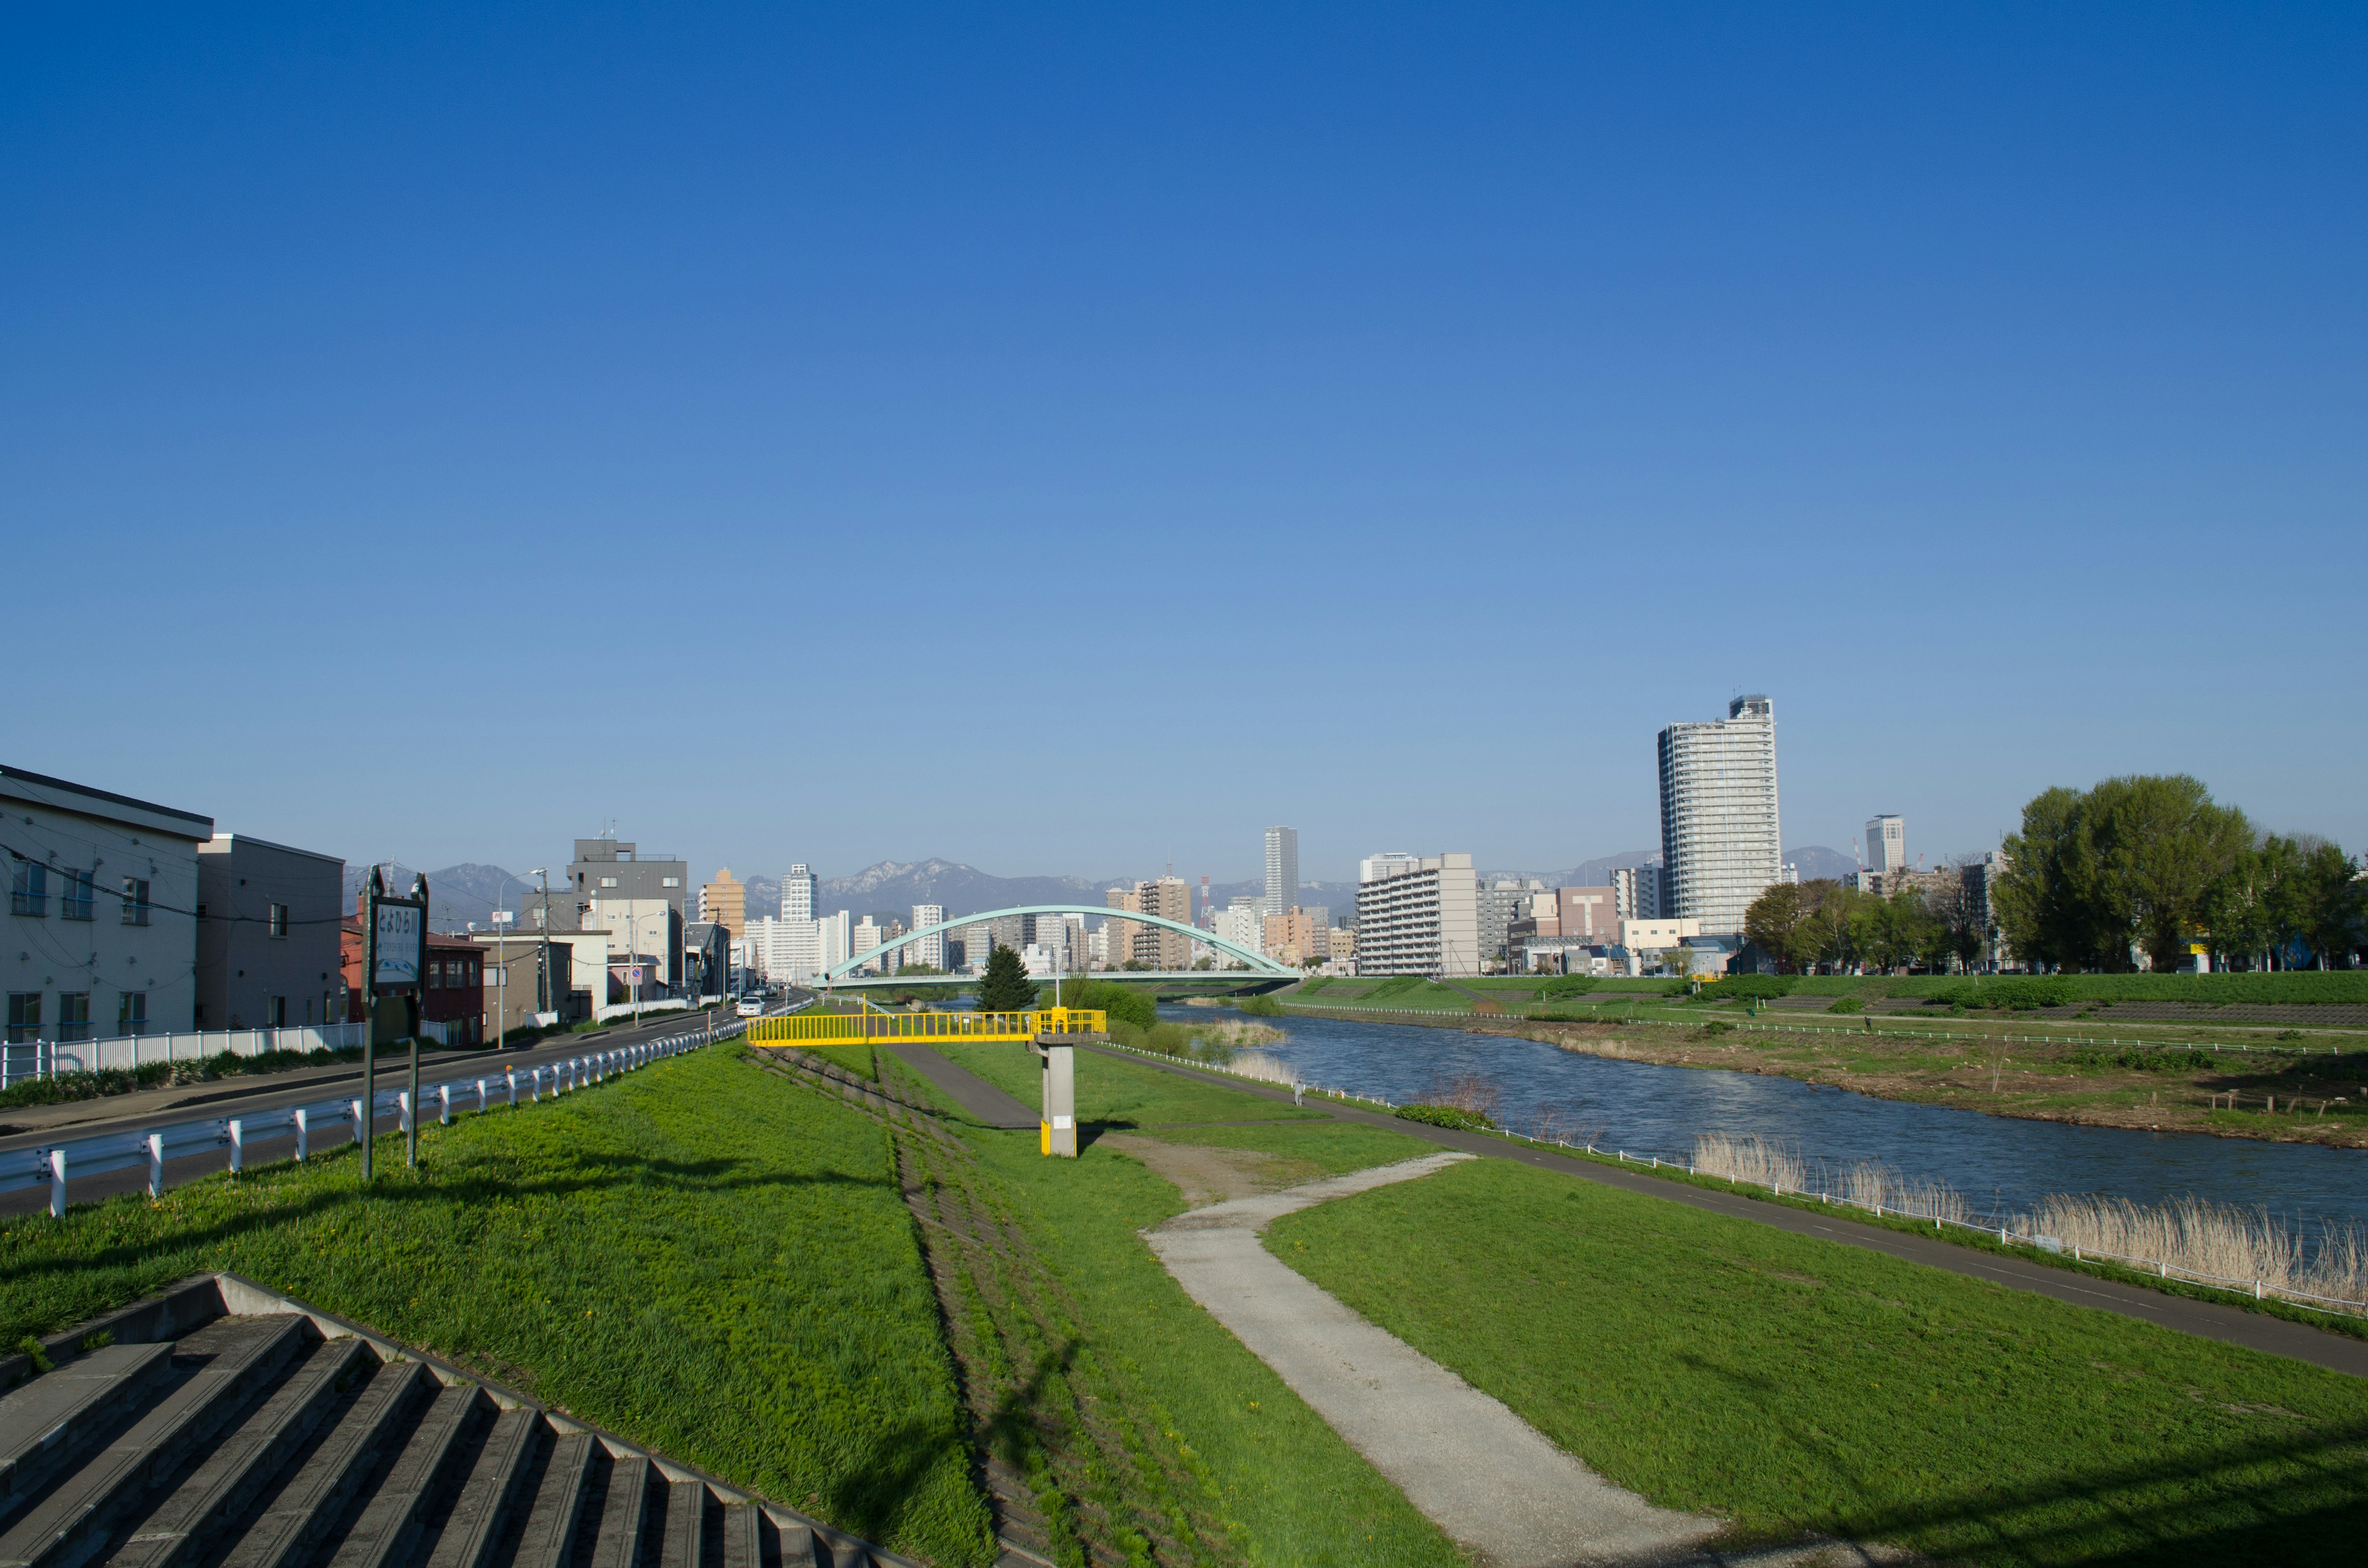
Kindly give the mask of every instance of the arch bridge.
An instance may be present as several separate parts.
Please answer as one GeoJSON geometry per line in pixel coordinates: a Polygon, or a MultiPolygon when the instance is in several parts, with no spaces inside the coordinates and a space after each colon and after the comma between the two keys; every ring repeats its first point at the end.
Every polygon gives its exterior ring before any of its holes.
{"type": "MultiPolygon", "coordinates": [[[[906,933],[830,967],[817,977],[817,983],[830,983],[852,975],[865,966],[926,937],[1002,918],[1043,915],[1098,915],[1174,931],[1247,963],[1253,977],[1297,978],[1300,972],[1265,955],[1205,930],[1157,915],[1080,903],[1021,906],[968,915],[906,933]]],[[[1197,979],[1242,974],[1240,971],[1182,971],[1197,979]]],[[[1107,971],[1105,977],[1147,978],[1144,971],[1107,971]]],[[[904,977],[907,982],[933,977],[904,977]]],[[[1161,978],[1177,977],[1163,971],[1161,978]]]]}

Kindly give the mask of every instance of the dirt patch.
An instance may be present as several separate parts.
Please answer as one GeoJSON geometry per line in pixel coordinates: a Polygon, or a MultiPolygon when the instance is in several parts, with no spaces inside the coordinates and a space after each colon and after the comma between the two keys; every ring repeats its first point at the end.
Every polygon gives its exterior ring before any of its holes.
{"type": "Polygon", "coordinates": [[[1127,1133],[1104,1133],[1095,1142],[1138,1160],[1156,1174],[1176,1185],[1189,1206],[1197,1208],[1272,1191],[1289,1184],[1298,1176],[1297,1162],[1286,1162],[1263,1153],[1174,1142],[1127,1133]]]}

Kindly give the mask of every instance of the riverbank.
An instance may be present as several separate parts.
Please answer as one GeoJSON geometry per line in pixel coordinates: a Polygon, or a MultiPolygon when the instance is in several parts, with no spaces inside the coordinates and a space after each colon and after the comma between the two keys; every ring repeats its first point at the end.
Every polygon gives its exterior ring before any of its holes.
{"type": "Polygon", "coordinates": [[[1668,1008],[1675,1017],[1521,1020],[1440,1008],[1372,1009],[1285,1003],[1286,1015],[1440,1028],[1534,1041],[1605,1059],[1778,1076],[1881,1098],[2066,1124],[2368,1149],[2368,1057],[2354,1051],[2315,1053],[2210,1048],[2210,1042],[2172,1040],[2138,1048],[2112,1036],[2062,1033],[2044,1041],[2005,1027],[1985,1032],[1959,1025],[1952,1035],[1848,1028],[1839,1018],[1791,1029],[1784,1018],[1668,1008]]]}

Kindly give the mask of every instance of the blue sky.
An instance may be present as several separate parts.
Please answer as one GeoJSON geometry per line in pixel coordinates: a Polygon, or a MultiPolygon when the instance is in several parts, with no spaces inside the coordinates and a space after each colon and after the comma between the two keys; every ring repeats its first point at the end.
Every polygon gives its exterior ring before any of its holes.
{"type": "Polygon", "coordinates": [[[1654,732],[1755,689],[1777,699],[1786,841],[1845,846],[1874,810],[1906,812],[1914,852],[1985,848],[2037,789],[2130,771],[2192,770],[2269,826],[2368,841],[2357,674],[2368,448],[2368,13],[2355,7],[669,7],[16,8],[0,20],[0,498],[12,594],[4,760],[215,814],[225,827],[365,858],[544,864],[598,826],[746,873],[943,855],[1000,872],[1254,874],[1264,824],[1299,824],[1307,875],[1339,877],[1377,848],[1471,848],[1484,865],[1546,869],[1656,841],[1654,732]]]}

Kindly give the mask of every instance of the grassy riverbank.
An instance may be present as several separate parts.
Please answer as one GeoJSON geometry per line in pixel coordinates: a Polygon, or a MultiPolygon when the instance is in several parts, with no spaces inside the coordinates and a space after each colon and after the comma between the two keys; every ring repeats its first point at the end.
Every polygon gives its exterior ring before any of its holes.
{"type": "Polygon", "coordinates": [[[1358,1311],[1495,1395],[1612,1480],[1663,1504],[1732,1517],[1745,1536],[1776,1540],[1811,1530],[1979,1562],[2349,1562],[2368,1514],[2368,1383],[1835,1244],[1501,1161],[1483,1161],[1286,1217],[1269,1233],[1270,1248],[1358,1311]]]}
{"type": "Polygon", "coordinates": [[[61,1327],[205,1268],[232,1269],[459,1362],[670,1455],[883,1542],[951,1564],[992,1561],[985,1510],[968,1476],[968,1448],[931,1291],[882,1131],[860,1115],[747,1068],[729,1045],[666,1062],[552,1102],[423,1129],[421,1177],[402,1174],[399,1139],[383,1141],[381,1180],[365,1195],[352,1151],[173,1189],[158,1205],[131,1197],[0,1225],[0,1343],[61,1327]]]}

